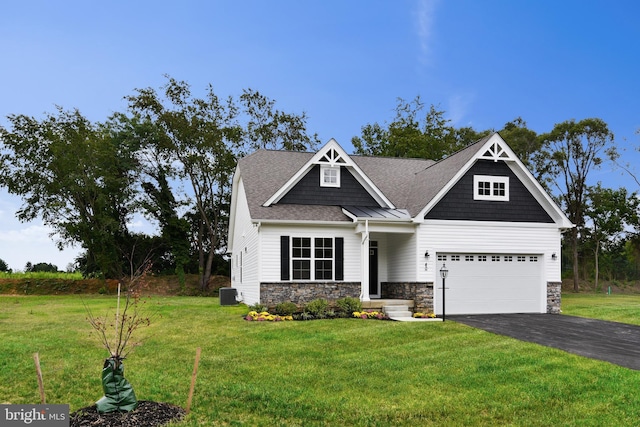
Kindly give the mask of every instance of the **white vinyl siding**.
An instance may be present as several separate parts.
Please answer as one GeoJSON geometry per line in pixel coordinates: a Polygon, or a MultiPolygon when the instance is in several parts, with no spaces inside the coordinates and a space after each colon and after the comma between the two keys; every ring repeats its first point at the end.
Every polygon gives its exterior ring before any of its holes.
{"type": "MultiPolygon", "coordinates": [[[[560,256],[555,262],[551,258],[553,253],[560,253],[561,234],[555,224],[548,225],[503,223],[483,223],[467,221],[447,221],[431,220],[421,224],[418,230],[418,246],[423,254],[427,249],[432,253],[489,254],[542,254],[543,258],[538,261],[544,264],[544,280],[549,281],[560,281],[560,256]]],[[[434,268],[429,271],[419,270],[419,276],[418,280],[433,281],[435,277],[434,268]]],[[[429,258],[440,267],[433,255],[429,258]]]]}
{"type": "MultiPolygon", "coordinates": [[[[416,250],[416,244],[417,236],[414,234],[390,234],[388,238],[388,281],[393,282],[416,281],[417,270],[424,270],[424,266],[425,258],[417,255],[416,250]]],[[[422,253],[424,256],[424,249],[422,253]]]]}
{"type": "Polygon", "coordinates": [[[319,238],[329,238],[344,237],[344,280],[349,282],[360,281],[360,235],[355,235],[352,228],[317,226],[262,224],[260,229],[261,237],[260,282],[280,282],[280,242],[280,236],[319,238]]]}
{"type": "Polygon", "coordinates": [[[242,180],[240,180],[236,189],[237,193],[237,197],[236,216],[234,226],[234,241],[230,243],[230,248],[232,252],[231,273],[231,285],[238,290],[238,295],[245,303],[252,304],[259,301],[259,271],[258,267],[259,249],[259,238],[258,227],[251,222],[246,196],[242,180]]]}

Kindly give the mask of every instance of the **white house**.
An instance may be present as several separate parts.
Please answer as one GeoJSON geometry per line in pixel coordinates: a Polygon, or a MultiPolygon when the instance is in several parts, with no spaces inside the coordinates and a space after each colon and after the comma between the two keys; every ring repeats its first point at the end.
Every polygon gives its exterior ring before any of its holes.
{"type": "Polygon", "coordinates": [[[348,155],[333,138],[316,153],[261,150],[239,160],[233,182],[228,245],[232,260],[232,285],[245,303],[273,305],[285,301],[303,303],[319,297],[335,299],[347,296],[358,297],[364,302],[380,299],[402,299],[414,301],[416,310],[442,312],[440,268],[445,265],[449,272],[446,281],[446,314],[509,313],[558,313],[560,305],[560,262],[561,234],[573,225],[498,134],[495,133],[438,162],[421,159],[372,157],[348,155]]]}

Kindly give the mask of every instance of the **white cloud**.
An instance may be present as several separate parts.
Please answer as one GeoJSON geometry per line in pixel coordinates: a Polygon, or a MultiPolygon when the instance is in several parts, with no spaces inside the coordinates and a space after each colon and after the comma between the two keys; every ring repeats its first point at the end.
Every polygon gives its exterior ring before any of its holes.
{"type": "Polygon", "coordinates": [[[472,123],[467,123],[463,124],[461,123],[464,119],[470,107],[473,103],[476,95],[472,93],[466,94],[458,94],[451,96],[448,100],[448,106],[446,110],[452,125],[457,126],[457,127],[470,125],[472,123]]]}
{"type": "Polygon", "coordinates": [[[430,55],[433,38],[433,29],[436,6],[439,0],[419,0],[415,14],[416,18],[416,29],[421,51],[420,60],[427,63],[430,55]]]}

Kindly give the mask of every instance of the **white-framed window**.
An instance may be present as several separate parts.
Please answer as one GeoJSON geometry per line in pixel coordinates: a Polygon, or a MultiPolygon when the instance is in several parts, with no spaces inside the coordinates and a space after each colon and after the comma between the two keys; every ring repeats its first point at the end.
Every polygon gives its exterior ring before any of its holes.
{"type": "Polygon", "coordinates": [[[292,278],[295,280],[333,280],[334,266],[334,238],[329,238],[292,237],[291,242],[291,264],[292,278]]]}
{"type": "Polygon", "coordinates": [[[517,261],[520,262],[525,262],[526,260],[526,256],[517,256],[517,261]]]}
{"type": "Polygon", "coordinates": [[[486,262],[487,260],[487,256],[485,255],[479,255],[478,257],[478,261],[482,262],[486,262]]]}
{"type": "Polygon", "coordinates": [[[314,247],[315,279],[318,280],[333,280],[333,238],[314,238],[314,247]]]}
{"type": "Polygon", "coordinates": [[[451,255],[451,261],[460,261],[460,255],[451,255]]]}
{"type": "Polygon", "coordinates": [[[538,257],[536,256],[530,256],[530,262],[538,262],[538,257]]]}
{"type": "Polygon", "coordinates": [[[320,187],[340,187],[340,166],[325,165],[321,165],[320,170],[320,187]]]}
{"type": "Polygon", "coordinates": [[[511,262],[513,261],[513,257],[509,255],[505,255],[507,256],[504,256],[504,261],[507,262],[511,262]]]}
{"type": "Polygon", "coordinates": [[[465,261],[474,261],[474,256],[472,255],[465,255],[465,261]]]}
{"type": "Polygon", "coordinates": [[[311,238],[306,238],[294,237],[292,240],[292,275],[294,280],[311,280],[311,238]]]}
{"type": "Polygon", "coordinates": [[[505,201],[509,201],[509,176],[503,176],[474,175],[474,200],[505,201]]]}
{"type": "Polygon", "coordinates": [[[492,262],[499,262],[500,260],[500,255],[492,255],[491,258],[492,262]]]}
{"type": "Polygon", "coordinates": [[[438,254],[437,259],[439,261],[447,261],[447,255],[444,255],[438,254]]]}

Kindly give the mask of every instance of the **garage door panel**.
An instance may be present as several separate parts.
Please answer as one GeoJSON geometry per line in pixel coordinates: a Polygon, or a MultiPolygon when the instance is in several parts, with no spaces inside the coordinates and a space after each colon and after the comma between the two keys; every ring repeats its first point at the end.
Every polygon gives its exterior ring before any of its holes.
{"type": "MultiPolygon", "coordinates": [[[[538,255],[484,254],[439,254],[438,259],[439,267],[445,262],[450,273],[446,280],[446,314],[454,314],[517,313],[522,312],[540,312],[542,295],[542,269],[538,255]]],[[[435,296],[436,302],[436,313],[442,314],[441,293],[441,280],[440,277],[435,296]]]]}

